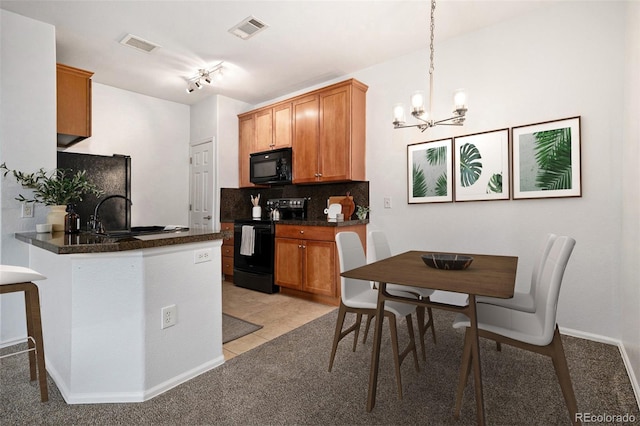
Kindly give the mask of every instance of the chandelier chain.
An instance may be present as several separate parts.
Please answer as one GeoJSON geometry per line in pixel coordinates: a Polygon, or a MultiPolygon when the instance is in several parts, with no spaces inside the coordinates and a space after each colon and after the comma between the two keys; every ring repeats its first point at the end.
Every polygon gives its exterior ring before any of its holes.
{"type": "Polygon", "coordinates": [[[396,129],[411,127],[416,127],[423,132],[428,128],[438,125],[463,126],[465,120],[467,111],[466,100],[466,95],[462,89],[457,90],[454,94],[454,109],[451,116],[447,118],[435,120],[433,118],[433,109],[434,67],[435,46],[434,48],[435,30],[435,16],[436,0],[431,0],[430,21],[430,34],[429,47],[430,51],[429,62],[429,86],[428,109],[425,110],[423,91],[416,92],[411,98],[412,109],[411,114],[420,123],[411,125],[405,124],[404,108],[401,104],[397,104],[394,108],[394,117],[393,124],[396,129]]]}
{"type": "Polygon", "coordinates": [[[434,71],[434,38],[435,24],[434,19],[436,3],[435,0],[432,0],[431,5],[430,28],[430,63],[429,74],[432,75],[434,71]]]}

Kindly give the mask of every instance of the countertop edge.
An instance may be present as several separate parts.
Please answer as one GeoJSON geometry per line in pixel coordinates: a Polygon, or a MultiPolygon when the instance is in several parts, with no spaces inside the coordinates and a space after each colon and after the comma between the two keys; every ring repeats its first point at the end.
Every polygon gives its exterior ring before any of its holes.
{"type": "Polygon", "coordinates": [[[212,231],[208,232],[188,231],[182,232],[162,234],[154,234],[153,239],[138,239],[134,237],[125,239],[116,240],[88,234],[65,234],[61,231],[50,234],[39,234],[35,232],[15,233],[15,239],[56,254],[84,254],[126,251],[193,243],[217,240],[231,237],[231,231],[212,231]]]}
{"type": "MultiPolygon", "coordinates": [[[[326,220],[293,219],[283,219],[285,220],[271,221],[276,225],[288,225],[311,226],[341,227],[344,226],[365,225],[369,223],[369,219],[359,220],[348,220],[340,222],[330,222],[326,220]]],[[[229,223],[233,223],[234,219],[225,218],[221,218],[219,222],[229,223]]]]}

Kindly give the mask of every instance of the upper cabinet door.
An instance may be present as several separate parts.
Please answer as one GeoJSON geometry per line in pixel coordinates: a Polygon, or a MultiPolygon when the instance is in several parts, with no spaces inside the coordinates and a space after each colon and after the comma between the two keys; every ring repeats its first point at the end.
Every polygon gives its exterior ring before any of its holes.
{"type": "Polygon", "coordinates": [[[255,113],[255,144],[251,152],[260,152],[270,150],[274,148],[273,137],[273,112],[271,108],[265,110],[261,110],[255,113]]]}
{"type": "Polygon", "coordinates": [[[340,181],[350,179],[351,170],[350,129],[350,87],[342,87],[320,93],[319,100],[319,127],[320,131],[319,146],[319,164],[318,168],[321,181],[340,181]]]}
{"type": "Polygon", "coordinates": [[[80,141],[91,136],[91,79],[93,72],[87,71],[61,64],[57,64],[57,119],[58,147],[65,147],[80,141]]]}
{"type": "Polygon", "coordinates": [[[293,139],[292,144],[293,160],[293,183],[312,183],[318,181],[318,147],[319,137],[318,118],[319,104],[317,95],[310,95],[294,101],[292,106],[293,110],[293,139]]]}
{"type": "Polygon", "coordinates": [[[273,109],[273,139],[274,149],[284,148],[292,146],[292,102],[288,102],[283,104],[275,106],[273,109]]]}
{"type": "Polygon", "coordinates": [[[250,181],[250,154],[253,150],[255,137],[255,122],[254,115],[248,115],[239,118],[239,187],[249,187],[254,186],[250,181]]]}

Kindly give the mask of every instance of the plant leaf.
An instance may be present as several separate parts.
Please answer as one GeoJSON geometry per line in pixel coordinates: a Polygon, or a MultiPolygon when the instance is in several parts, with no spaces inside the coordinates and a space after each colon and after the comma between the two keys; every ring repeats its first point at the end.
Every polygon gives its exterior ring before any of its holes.
{"type": "Polygon", "coordinates": [[[481,155],[478,149],[474,144],[466,143],[460,147],[460,169],[461,183],[463,187],[467,187],[473,185],[479,178],[482,172],[482,168],[481,155]]]}
{"type": "Polygon", "coordinates": [[[442,146],[435,148],[430,148],[426,150],[426,156],[428,161],[430,165],[440,165],[446,163],[446,146],[442,146]]]}
{"type": "Polygon", "coordinates": [[[428,188],[425,175],[423,170],[417,164],[413,164],[412,176],[413,186],[413,197],[426,197],[428,188]]]}
{"type": "Polygon", "coordinates": [[[436,195],[441,196],[446,196],[448,191],[447,190],[447,177],[446,173],[442,173],[438,178],[436,182],[436,195]]]}
{"type": "Polygon", "coordinates": [[[542,190],[559,190],[572,188],[571,134],[571,128],[564,128],[534,133],[535,141],[535,156],[538,167],[538,173],[536,179],[536,185],[542,190]]]}
{"type": "Polygon", "coordinates": [[[487,193],[501,193],[503,192],[502,183],[502,173],[496,173],[491,176],[487,185],[487,193]]]}

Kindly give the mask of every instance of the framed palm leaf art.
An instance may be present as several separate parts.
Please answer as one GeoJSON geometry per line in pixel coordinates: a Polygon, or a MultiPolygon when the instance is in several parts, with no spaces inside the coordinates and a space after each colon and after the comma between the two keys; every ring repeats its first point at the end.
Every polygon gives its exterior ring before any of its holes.
{"type": "Polygon", "coordinates": [[[512,128],[513,154],[512,158],[513,178],[513,199],[561,197],[581,197],[581,167],[580,116],[576,117],[512,128]]]}
{"type": "Polygon", "coordinates": [[[424,203],[447,202],[453,201],[452,168],[452,138],[408,145],[407,149],[408,155],[408,203],[424,203]]]}
{"type": "Polygon", "coordinates": [[[500,200],[506,200],[510,199],[509,150],[509,128],[479,133],[454,138],[455,201],[500,200]]]}

